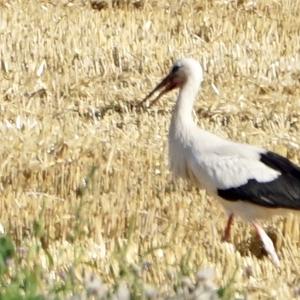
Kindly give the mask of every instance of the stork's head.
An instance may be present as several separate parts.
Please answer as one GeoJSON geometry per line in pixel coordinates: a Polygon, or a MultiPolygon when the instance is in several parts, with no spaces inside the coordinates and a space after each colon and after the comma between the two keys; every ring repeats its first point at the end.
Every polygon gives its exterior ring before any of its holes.
{"type": "Polygon", "coordinates": [[[195,84],[199,85],[203,80],[203,71],[201,66],[199,62],[192,58],[182,58],[184,59],[177,60],[173,65],[167,77],[171,81],[175,82],[175,86],[174,88],[178,87],[181,88],[187,81],[191,81],[195,82],[195,84]]]}
{"type": "Polygon", "coordinates": [[[153,95],[156,91],[160,91],[159,95],[153,100],[151,105],[158,101],[162,95],[176,88],[180,88],[181,89],[184,85],[188,84],[192,85],[196,90],[203,80],[203,71],[201,66],[198,61],[192,58],[185,58],[178,60],[174,63],[167,76],[154,88],[142,102],[144,102],[153,95]]]}

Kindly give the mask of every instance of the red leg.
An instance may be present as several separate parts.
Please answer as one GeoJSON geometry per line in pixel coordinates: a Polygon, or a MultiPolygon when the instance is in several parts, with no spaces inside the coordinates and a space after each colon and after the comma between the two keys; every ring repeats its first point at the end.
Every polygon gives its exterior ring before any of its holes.
{"type": "Polygon", "coordinates": [[[263,244],[265,249],[270,256],[272,260],[272,261],[276,267],[279,267],[280,265],[279,259],[277,255],[272,241],[263,229],[258,223],[254,222],[253,221],[254,228],[255,226],[256,231],[260,238],[263,244]]]}
{"type": "Polygon", "coordinates": [[[222,241],[226,241],[228,242],[230,238],[230,234],[231,226],[233,222],[233,218],[234,216],[232,212],[229,216],[226,227],[224,233],[224,237],[223,235],[222,241]]]}

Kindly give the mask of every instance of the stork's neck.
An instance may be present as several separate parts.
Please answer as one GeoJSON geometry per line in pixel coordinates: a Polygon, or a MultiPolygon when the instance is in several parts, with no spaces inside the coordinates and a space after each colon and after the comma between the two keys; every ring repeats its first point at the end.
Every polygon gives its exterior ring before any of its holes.
{"type": "Polygon", "coordinates": [[[190,80],[185,83],[180,90],[179,93],[173,114],[172,118],[172,122],[173,126],[177,126],[180,125],[186,127],[194,126],[193,116],[192,116],[194,101],[195,103],[196,98],[199,88],[200,83],[195,82],[190,80]]]}

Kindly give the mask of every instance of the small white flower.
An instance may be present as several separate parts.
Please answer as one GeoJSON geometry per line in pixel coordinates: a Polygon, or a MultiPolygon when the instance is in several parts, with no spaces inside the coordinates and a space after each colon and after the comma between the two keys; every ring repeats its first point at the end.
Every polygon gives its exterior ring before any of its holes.
{"type": "Polygon", "coordinates": [[[5,231],[4,227],[0,222],[0,235],[4,235],[5,233],[5,231]]]}
{"type": "Polygon", "coordinates": [[[118,289],[114,295],[113,295],[112,299],[115,300],[130,300],[130,292],[126,283],[125,282],[121,282],[119,285],[118,289]]]}

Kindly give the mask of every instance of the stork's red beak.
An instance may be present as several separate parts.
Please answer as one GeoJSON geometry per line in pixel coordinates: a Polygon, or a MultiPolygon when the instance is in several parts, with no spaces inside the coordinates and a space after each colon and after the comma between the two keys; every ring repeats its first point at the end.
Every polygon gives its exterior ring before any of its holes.
{"type": "Polygon", "coordinates": [[[151,102],[150,102],[148,107],[149,107],[156,103],[164,94],[172,90],[180,85],[181,84],[174,79],[174,74],[172,73],[170,73],[143,99],[140,103],[139,105],[143,105],[154,93],[160,90],[162,90],[161,91],[155,99],[151,102]]]}

